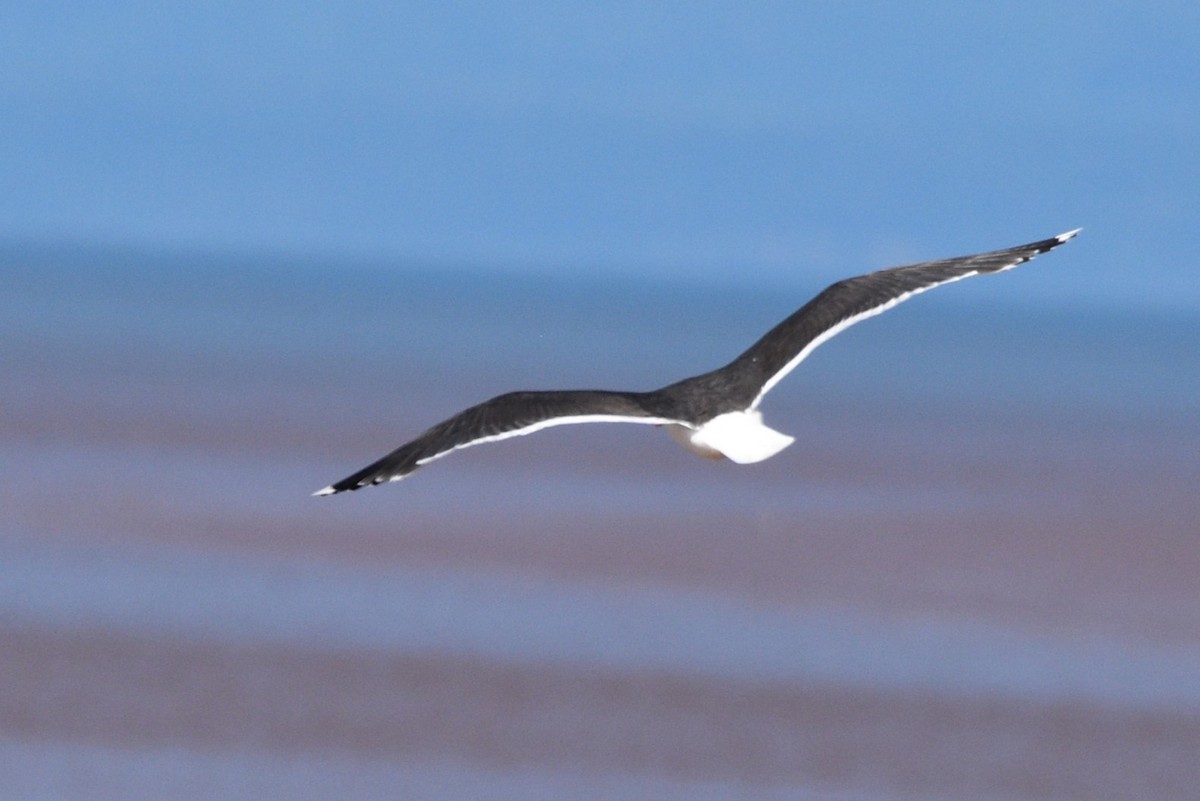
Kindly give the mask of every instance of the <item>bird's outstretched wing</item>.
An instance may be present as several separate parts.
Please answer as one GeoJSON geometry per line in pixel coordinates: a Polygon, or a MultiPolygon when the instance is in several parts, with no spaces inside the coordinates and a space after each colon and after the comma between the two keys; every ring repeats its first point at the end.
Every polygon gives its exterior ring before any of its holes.
{"type": "Polygon", "coordinates": [[[763,396],[822,343],[853,324],[880,313],[917,294],[941,285],[977,275],[1005,271],[1021,264],[1064,243],[1076,235],[1080,228],[1048,239],[1002,250],[954,258],[918,263],[886,269],[834,283],[770,331],[730,364],[730,368],[757,372],[764,382],[750,408],[756,408],[763,396]]]}
{"type": "Polygon", "coordinates": [[[501,395],[465,410],[442,422],[363,469],[315,493],[319,497],[404,478],[421,466],[453,451],[474,445],[532,433],[551,426],[592,422],[621,422],[651,424],[675,423],[680,421],[657,415],[648,408],[649,394],[586,390],[576,391],[515,392],[501,395]]]}
{"type": "Polygon", "coordinates": [[[478,444],[526,434],[551,426],[590,422],[623,422],[649,424],[675,424],[698,432],[714,420],[728,419],[729,413],[753,413],[765,394],[823,342],[858,321],[880,313],[914,295],[940,285],[976,275],[1007,270],[1060,245],[1077,234],[1079,229],[1045,240],[1003,250],[886,269],[835,283],[770,331],[730,364],[718,370],[675,383],[654,392],[560,391],[508,393],[476,405],[432,427],[422,435],[352,475],[313,494],[328,495],[404,478],[422,465],[455,450],[478,444]]]}

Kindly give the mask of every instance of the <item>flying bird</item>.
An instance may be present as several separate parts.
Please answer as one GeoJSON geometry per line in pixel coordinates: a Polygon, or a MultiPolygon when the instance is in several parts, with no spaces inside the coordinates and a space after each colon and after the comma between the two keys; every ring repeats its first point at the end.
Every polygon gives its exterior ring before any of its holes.
{"type": "Polygon", "coordinates": [[[855,323],[885,311],[921,292],[972,276],[1007,271],[1072,239],[1081,228],[1044,240],[997,251],[895,267],[835,282],[776,326],[726,366],[645,393],[593,390],[561,391],[522,391],[502,394],[454,415],[352,475],[314,493],[320,497],[405,478],[421,466],[462,448],[528,434],[554,426],[579,423],[618,422],[665,426],[675,440],[698,455],[746,464],[769,459],[792,443],[794,438],[764,426],[759,406],[764,396],[821,344],[855,323]]]}

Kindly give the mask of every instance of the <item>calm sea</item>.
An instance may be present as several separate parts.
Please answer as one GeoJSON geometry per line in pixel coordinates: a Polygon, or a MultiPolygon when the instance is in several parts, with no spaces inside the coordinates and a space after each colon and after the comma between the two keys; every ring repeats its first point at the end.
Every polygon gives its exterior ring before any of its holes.
{"type": "MultiPolygon", "coordinates": [[[[770,462],[743,467],[694,459],[656,429],[615,425],[573,426],[453,454],[400,483],[323,500],[308,497],[453,412],[500,392],[523,388],[648,389],[725,363],[821,288],[799,284],[789,293],[586,278],[505,278],[458,270],[9,250],[0,257],[0,798],[813,799],[1196,799],[1200,774],[1200,316],[1119,310],[1001,308],[947,287],[851,329],[823,346],[766,400],[766,421],[798,441],[770,462]]],[[[1021,281],[1041,262],[992,280],[1021,281]]]]}

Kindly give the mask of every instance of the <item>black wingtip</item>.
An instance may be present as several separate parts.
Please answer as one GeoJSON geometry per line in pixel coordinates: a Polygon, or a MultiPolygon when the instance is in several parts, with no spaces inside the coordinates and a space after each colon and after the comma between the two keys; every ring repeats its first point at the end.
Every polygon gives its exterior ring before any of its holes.
{"type": "Polygon", "coordinates": [[[354,491],[388,482],[399,481],[412,472],[421,464],[421,460],[416,459],[415,452],[418,441],[407,444],[346,477],[314,493],[317,498],[350,491],[354,491]]]}
{"type": "Polygon", "coordinates": [[[1047,245],[1042,252],[1052,249],[1076,237],[1083,229],[1081,227],[1058,235],[1046,241],[1047,245]]]}
{"type": "Polygon", "coordinates": [[[1083,228],[1077,228],[1043,240],[1012,248],[1006,251],[998,251],[998,253],[1010,253],[1019,254],[1015,261],[984,272],[1002,272],[1029,261],[1056,248],[1077,236],[1083,228]]]}
{"type": "Polygon", "coordinates": [[[1063,244],[1077,236],[1083,229],[1077,228],[1024,247],[1028,248],[1032,248],[1034,252],[1033,255],[1039,255],[1047,252],[1063,244]]]}
{"type": "Polygon", "coordinates": [[[313,493],[312,497],[323,497],[350,491],[354,491],[381,483],[383,479],[377,475],[369,480],[366,479],[377,471],[368,468],[313,493]]]}

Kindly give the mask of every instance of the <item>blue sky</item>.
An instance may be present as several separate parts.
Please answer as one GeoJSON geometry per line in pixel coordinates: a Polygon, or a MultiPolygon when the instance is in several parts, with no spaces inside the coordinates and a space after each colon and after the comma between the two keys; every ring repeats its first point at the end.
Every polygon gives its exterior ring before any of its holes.
{"type": "Polygon", "coordinates": [[[518,3],[221,2],[178,4],[111,1],[70,4],[6,3],[0,10],[0,97],[6,120],[0,139],[0,242],[119,246],[170,250],[318,255],[335,265],[370,259],[572,274],[642,274],[805,287],[885,264],[1010,245],[1084,225],[1085,234],[1033,283],[961,290],[1029,300],[1200,308],[1196,217],[1200,204],[1200,7],[1188,2],[1098,3],[518,3]]]}

